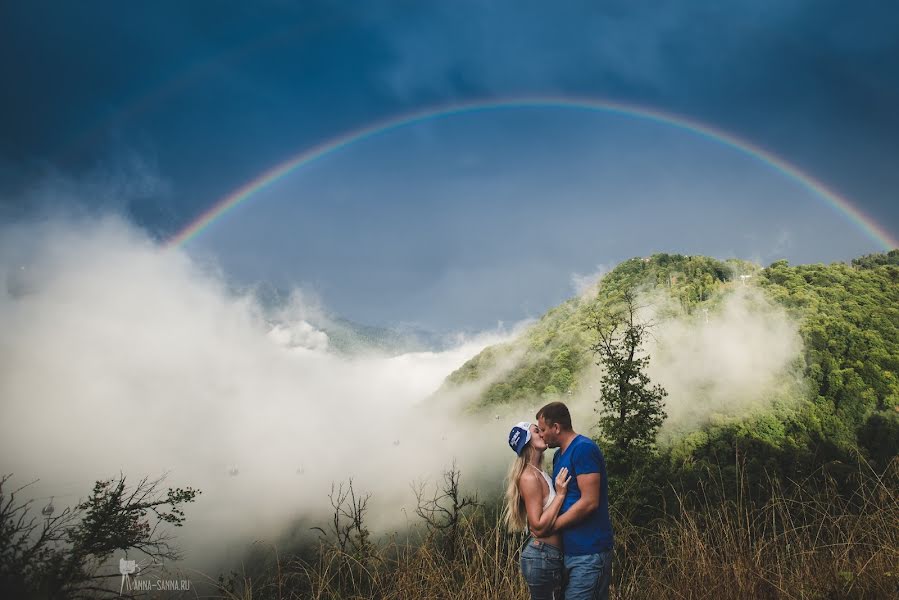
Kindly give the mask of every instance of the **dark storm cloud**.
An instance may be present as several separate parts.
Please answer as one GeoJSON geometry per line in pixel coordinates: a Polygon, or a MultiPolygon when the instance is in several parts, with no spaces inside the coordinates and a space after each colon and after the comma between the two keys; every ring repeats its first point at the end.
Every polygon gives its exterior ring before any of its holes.
{"type": "Polygon", "coordinates": [[[0,8],[0,67],[9,85],[0,99],[0,163],[4,171],[3,188],[19,189],[49,164],[74,175],[95,170],[97,162],[123,150],[155,156],[161,171],[174,182],[182,212],[179,220],[162,223],[171,229],[237,182],[310,141],[330,135],[357,106],[373,104],[366,73],[371,61],[377,61],[376,41],[348,11],[329,3],[263,3],[221,2],[203,5],[177,2],[145,4],[38,2],[0,8]]]}
{"type": "Polygon", "coordinates": [[[459,2],[440,4],[394,22],[384,19],[383,37],[393,44],[396,59],[383,73],[385,85],[403,99],[435,97],[463,98],[473,95],[545,94],[596,96],[651,105],[713,124],[771,150],[835,187],[893,232],[899,227],[899,210],[892,191],[899,187],[899,176],[891,166],[899,152],[899,36],[899,8],[876,2],[765,1],[724,4],[715,1],[682,3],[642,2],[587,2],[555,4],[551,12],[540,2],[459,2]]]}
{"type": "Polygon", "coordinates": [[[773,1],[723,5],[719,2],[663,3],[635,2],[565,4],[548,12],[544,3],[527,2],[503,3],[455,2],[408,17],[399,24],[384,20],[383,36],[393,44],[397,59],[383,72],[385,84],[403,98],[434,96],[464,97],[474,91],[481,94],[567,94],[596,95],[652,105],[699,118],[796,155],[798,163],[809,149],[828,142],[837,150],[845,141],[874,155],[898,150],[899,117],[894,109],[899,100],[899,9],[885,8],[882,3],[792,2],[773,1]]]}
{"type": "Polygon", "coordinates": [[[893,163],[899,152],[899,27],[899,8],[875,2],[787,1],[669,3],[638,1],[544,3],[535,1],[354,3],[350,2],[54,3],[39,0],[0,7],[0,65],[6,86],[0,100],[0,191],[26,184],[47,167],[76,176],[123,152],[145,155],[171,185],[169,198],[147,199],[131,216],[152,230],[171,231],[194,218],[219,197],[293,153],[380,118],[437,103],[524,94],[598,96],[653,106],[714,124],[769,149],[834,186],[891,231],[899,230],[899,210],[891,192],[899,186],[893,163]]]}

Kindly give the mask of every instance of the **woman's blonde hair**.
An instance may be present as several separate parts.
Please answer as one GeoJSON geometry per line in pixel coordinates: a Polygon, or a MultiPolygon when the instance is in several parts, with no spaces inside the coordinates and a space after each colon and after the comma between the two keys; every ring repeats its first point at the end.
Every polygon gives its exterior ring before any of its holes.
{"type": "Polygon", "coordinates": [[[519,481],[533,455],[536,450],[529,442],[520,454],[510,465],[506,478],[506,484],[505,501],[503,513],[503,522],[508,530],[514,532],[523,531],[527,526],[527,516],[524,503],[520,493],[519,481]]]}

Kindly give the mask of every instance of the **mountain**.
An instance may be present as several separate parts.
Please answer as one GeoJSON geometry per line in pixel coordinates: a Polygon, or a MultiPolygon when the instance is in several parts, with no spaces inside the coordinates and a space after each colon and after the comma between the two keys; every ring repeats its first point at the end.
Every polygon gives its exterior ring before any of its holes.
{"type": "MultiPolygon", "coordinates": [[[[743,275],[751,276],[759,271],[759,267],[746,261],[734,260],[721,261],[704,257],[658,254],[648,258],[634,258],[620,264],[603,278],[595,288],[548,311],[521,337],[507,344],[489,347],[449,376],[444,385],[444,392],[467,383],[482,382],[487,386],[471,403],[476,407],[507,403],[526,398],[553,399],[574,393],[583,383],[583,376],[594,360],[589,349],[592,342],[587,326],[592,313],[604,302],[626,287],[663,290],[686,313],[692,313],[699,305],[711,302],[743,275]]],[[[666,306],[665,316],[673,316],[674,307],[666,306]]]]}
{"type": "MultiPolygon", "coordinates": [[[[840,462],[850,453],[860,450],[871,462],[882,466],[899,452],[899,250],[857,258],[850,263],[791,265],[782,260],[763,268],[745,261],[665,254],[625,261],[605,276],[593,290],[551,309],[514,342],[487,348],[448,377],[438,394],[466,391],[469,410],[499,412],[505,407],[534,407],[549,401],[571,397],[598,400],[590,386],[598,376],[592,352],[591,314],[626,288],[638,290],[661,330],[660,337],[677,330],[688,347],[703,321],[722,317],[737,295],[747,298],[745,311],[731,313],[730,320],[749,319],[767,313],[791,322],[800,342],[788,366],[776,371],[774,380],[758,393],[760,401],[738,415],[717,411],[669,440],[670,457],[691,461],[740,448],[754,448],[754,456],[774,471],[799,468],[810,470],[824,463],[840,462]]],[[[733,388],[698,385],[684,402],[698,404],[726,388],[728,397],[719,398],[722,407],[734,393],[733,388]]],[[[681,349],[662,339],[653,344],[660,357],[689,371],[702,366],[672,359],[681,349]]],[[[728,353],[752,340],[710,340],[728,353]]],[[[750,367],[769,352],[763,347],[743,356],[750,367]]],[[[782,343],[777,333],[766,338],[772,351],[782,343]]],[[[770,328],[764,319],[758,321],[760,329],[770,328]]],[[[752,370],[739,376],[752,381],[752,370]]],[[[678,381],[691,374],[677,373],[678,381]]]]}

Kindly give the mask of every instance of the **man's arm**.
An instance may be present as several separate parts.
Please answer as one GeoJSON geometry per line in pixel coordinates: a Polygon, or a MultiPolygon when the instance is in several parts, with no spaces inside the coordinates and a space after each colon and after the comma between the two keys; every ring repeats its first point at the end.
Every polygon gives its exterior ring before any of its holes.
{"type": "Polygon", "coordinates": [[[575,524],[581,521],[598,509],[600,502],[600,473],[589,473],[577,475],[577,482],[582,496],[563,514],[557,518],[552,528],[553,533],[575,524]]]}

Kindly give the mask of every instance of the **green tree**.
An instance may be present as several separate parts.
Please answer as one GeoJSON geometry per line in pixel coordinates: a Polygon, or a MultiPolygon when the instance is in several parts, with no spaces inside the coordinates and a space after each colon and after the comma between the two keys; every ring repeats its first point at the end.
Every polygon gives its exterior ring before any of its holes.
{"type": "Polygon", "coordinates": [[[168,489],[164,494],[159,487],[163,479],[150,480],[145,478],[132,488],[127,487],[124,474],[114,480],[97,481],[90,497],[73,508],[66,508],[59,514],[45,513],[45,520],[30,516],[31,501],[19,502],[15,498],[27,485],[8,492],[6,488],[11,476],[5,474],[0,480],[0,598],[50,598],[54,599],[119,597],[120,590],[107,584],[122,577],[115,568],[107,568],[107,563],[116,551],[133,551],[154,562],[179,558],[179,554],[172,544],[172,539],[160,526],[165,523],[179,528],[186,518],[180,506],[193,501],[200,491],[190,488],[168,489]]]}
{"type": "Polygon", "coordinates": [[[651,324],[638,318],[639,307],[633,289],[626,289],[615,299],[603,305],[596,313],[591,322],[597,341],[590,347],[597,358],[597,364],[606,369],[601,381],[600,415],[598,423],[601,434],[608,442],[606,453],[610,455],[610,462],[620,468],[631,468],[640,464],[654,451],[658,430],[665,418],[664,402],[667,392],[659,385],[652,386],[645,371],[651,358],[641,349],[651,324]]]}

